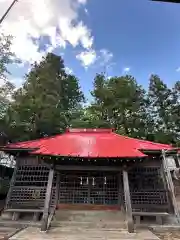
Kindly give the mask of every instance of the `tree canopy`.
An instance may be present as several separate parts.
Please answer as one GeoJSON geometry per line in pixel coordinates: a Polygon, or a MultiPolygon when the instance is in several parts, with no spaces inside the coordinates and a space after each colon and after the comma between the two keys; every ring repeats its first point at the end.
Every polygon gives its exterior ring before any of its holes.
{"type": "Polygon", "coordinates": [[[9,81],[8,80],[8,75],[10,74],[8,70],[8,65],[16,61],[15,59],[15,55],[10,51],[12,37],[10,36],[6,36],[2,34],[0,34],[0,145],[6,142],[7,138],[6,134],[7,130],[6,120],[8,117],[8,110],[11,104],[11,97],[13,93],[15,86],[9,81]]]}
{"type": "Polygon", "coordinates": [[[33,139],[56,134],[63,132],[67,127],[100,128],[114,128],[118,133],[134,137],[160,142],[178,145],[180,141],[180,83],[178,80],[170,89],[158,75],[152,75],[149,80],[149,85],[147,89],[138,84],[138,80],[131,75],[117,76],[108,78],[103,72],[96,75],[93,81],[93,88],[91,92],[92,101],[85,104],[85,97],[81,89],[78,78],[73,74],[67,73],[62,57],[49,52],[40,63],[35,62],[32,67],[29,73],[24,76],[24,83],[19,89],[15,89],[14,85],[6,79],[7,70],[7,65],[10,63],[12,55],[9,49],[10,43],[6,37],[6,43],[2,48],[6,48],[2,52],[0,45],[0,76],[5,79],[4,83],[0,88],[0,131],[2,136],[7,136],[10,141],[16,141],[33,139]]]}
{"type": "Polygon", "coordinates": [[[61,133],[68,125],[72,117],[75,110],[80,108],[81,104],[84,100],[84,96],[79,86],[78,80],[75,76],[66,73],[62,58],[51,53],[50,53],[38,64],[34,63],[30,72],[25,77],[24,84],[12,96],[13,100],[9,110],[10,117],[9,120],[10,130],[9,135],[13,139],[21,140],[32,139],[61,133]]]}

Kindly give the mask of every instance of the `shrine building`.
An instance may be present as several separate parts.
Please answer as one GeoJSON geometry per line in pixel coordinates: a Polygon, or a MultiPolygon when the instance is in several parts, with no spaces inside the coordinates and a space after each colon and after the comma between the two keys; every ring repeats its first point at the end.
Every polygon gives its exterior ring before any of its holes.
{"type": "Polygon", "coordinates": [[[35,221],[41,214],[41,230],[45,232],[48,228],[55,212],[62,209],[91,210],[106,210],[122,211],[125,215],[129,232],[133,232],[135,220],[139,221],[141,216],[154,214],[160,222],[162,216],[170,214],[178,215],[171,175],[168,169],[166,160],[168,156],[173,156],[178,167],[177,150],[169,145],[156,143],[148,141],[136,139],[116,134],[112,129],[67,129],[65,133],[50,137],[30,141],[8,144],[0,149],[7,153],[15,156],[16,164],[8,193],[4,212],[11,212],[15,221],[18,219],[20,213],[33,212],[35,221]]]}

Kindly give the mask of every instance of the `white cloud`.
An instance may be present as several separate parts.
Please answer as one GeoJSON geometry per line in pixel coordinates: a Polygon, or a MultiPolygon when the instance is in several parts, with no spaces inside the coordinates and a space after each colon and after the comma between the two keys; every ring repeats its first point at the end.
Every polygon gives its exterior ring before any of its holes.
{"type": "MultiPolygon", "coordinates": [[[[16,2],[16,3],[4,21],[2,26],[4,33],[13,35],[14,37],[12,49],[16,54],[24,63],[29,62],[31,63],[36,60],[38,61],[45,55],[47,51],[53,51],[54,48],[58,47],[65,48],[67,43],[67,42],[74,47],[80,44],[86,50],[92,47],[93,43],[93,37],[90,30],[88,28],[83,22],[78,20],[78,11],[80,6],[84,6],[87,1],[85,0],[24,0],[16,2]],[[39,49],[39,41],[38,41],[41,36],[48,36],[50,41],[49,47],[41,51],[39,49]]],[[[13,0],[0,0],[0,15],[1,17],[13,0]]]]}
{"type": "Polygon", "coordinates": [[[130,67],[126,67],[123,69],[123,73],[127,73],[130,72],[131,68],[130,70],[130,67]]]}
{"type": "Polygon", "coordinates": [[[73,74],[73,70],[71,68],[67,67],[65,67],[65,70],[67,74],[73,74]]]}
{"type": "Polygon", "coordinates": [[[91,34],[89,29],[81,22],[80,22],[75,26],[72,25],[72,23],[70,23],[68,19],[65,18],[60,20],[62,21],[59,23],[59,27],[61,31],[62,35],[62,38],[67,41],[74,47],[76,47],[79,43],[86,49],[88,49],[92,47],[93,41],[93,37],[91,37],[91,34]]]}
{"type": "Polygon", "coordinates": [[[106,49],[102,49],[98,51],[93,50],[95,49],[91,49],[87,51],[83,51],[76,56],[77,59],[81,61],[82,65],[86,68],[87,68],[95,63],[96,63],[96,67],[105,67],[107,70],[113,64],[111,60],[112,60],[113,56],[113,55],[110,51],[106,49]]]}
{"type": "Polygon", "coordinates": [[[176,72],[180,72],[180,68],[179,66],[176,70],[176,72]]]}
{"type": "Polygon", "coordinates": [[[77,1],[81,4],[86,4],[87,2],[87,0],[79,0],[77,1]]]}
{"type": "Polygon", "coordinates": [[[101,58],[102,62],[103,65],[109,63],[113,57],[113,55],[109,50],[105,49],[101,49],[100,52],[100,56],[99,57],[101,58]]]}
{"type": "Polygon", "coordinates": [[[89,15],[89,12],[87,8],[84,9],[84,10],[87,15],[89,15]]]}
{"type": "Polygon", "coordinates": [[[99,52],[98,60],[100,67],[103,67],[106,72],[115,64],[112,60],[113,58],[113,53],[106,49],[101,49],[99,52]]]}
{"type": "Polygon", "coordinates": [[[95,63],[95,62],[97,58],[97,56],[95,50],[91,49],[87,51],[84,51],[80,53],[76,56],[77,59],[81,61],[82,65],[86,68],[95,63]]]}

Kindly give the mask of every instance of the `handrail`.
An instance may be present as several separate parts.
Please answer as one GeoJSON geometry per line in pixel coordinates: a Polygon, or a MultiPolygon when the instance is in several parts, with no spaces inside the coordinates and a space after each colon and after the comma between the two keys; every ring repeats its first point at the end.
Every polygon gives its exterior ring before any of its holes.
{"type": "Polygon", "coordinates": [[[48,182],[47,186],[46,195],[45,201],[43,214],[41,227],[41,231],[47,231],[48,221],[49,215],[50,205],[52,194],[52,188],[54,173],[54,168],[51,168],[49,172],[48,182]]]}
{"type": "Polygon", "coordinates": [[[48,217],[47,226],[47,231],[49,229],[51,222],[55,213],[56,207],[53,207],[48,217]]]}

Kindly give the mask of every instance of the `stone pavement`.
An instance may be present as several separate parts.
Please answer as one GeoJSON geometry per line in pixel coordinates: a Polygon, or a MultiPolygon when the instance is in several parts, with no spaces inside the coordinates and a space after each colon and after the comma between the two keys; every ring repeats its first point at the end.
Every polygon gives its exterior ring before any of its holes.
{"type": "Polygon", "coordinates": [[[179,240],[180,238],[180,231],[167,231],[163,232],[159,232],[155,234],[162,240],[179,240]]]}
{"type": "Polygon", "coordinates": [[[162,240],[179,240],[180,238],[180,226],[178,225],[174,226],[176,225],[170,225],[168,226],[156,227],[152,229],[152,232],[156,235],[162,240]]]}
{"type": "Polygon", "coordinates": [[[0,227],[0,240],[8,239],[10,237],[15,233],[18,231],[19,231],[19,229],[11,227],[0,227]]]}
{"type": "Polygon", "coordinates": [[[41,233],[39,228],[33,227],[28,227],[10,238],[10,240],[63,240],[156,240],[160,239],[151,232],[147,230],[141,230],[134,233],[129,233],[125,230],[116,230],[110,231],[112,230],[94,229],[89,229],[91,230],[81,228],[73,229],[72,231],[71,227],[64,228],[56,227],[50,229],[47,233],[42,232],[41,233]]]}

